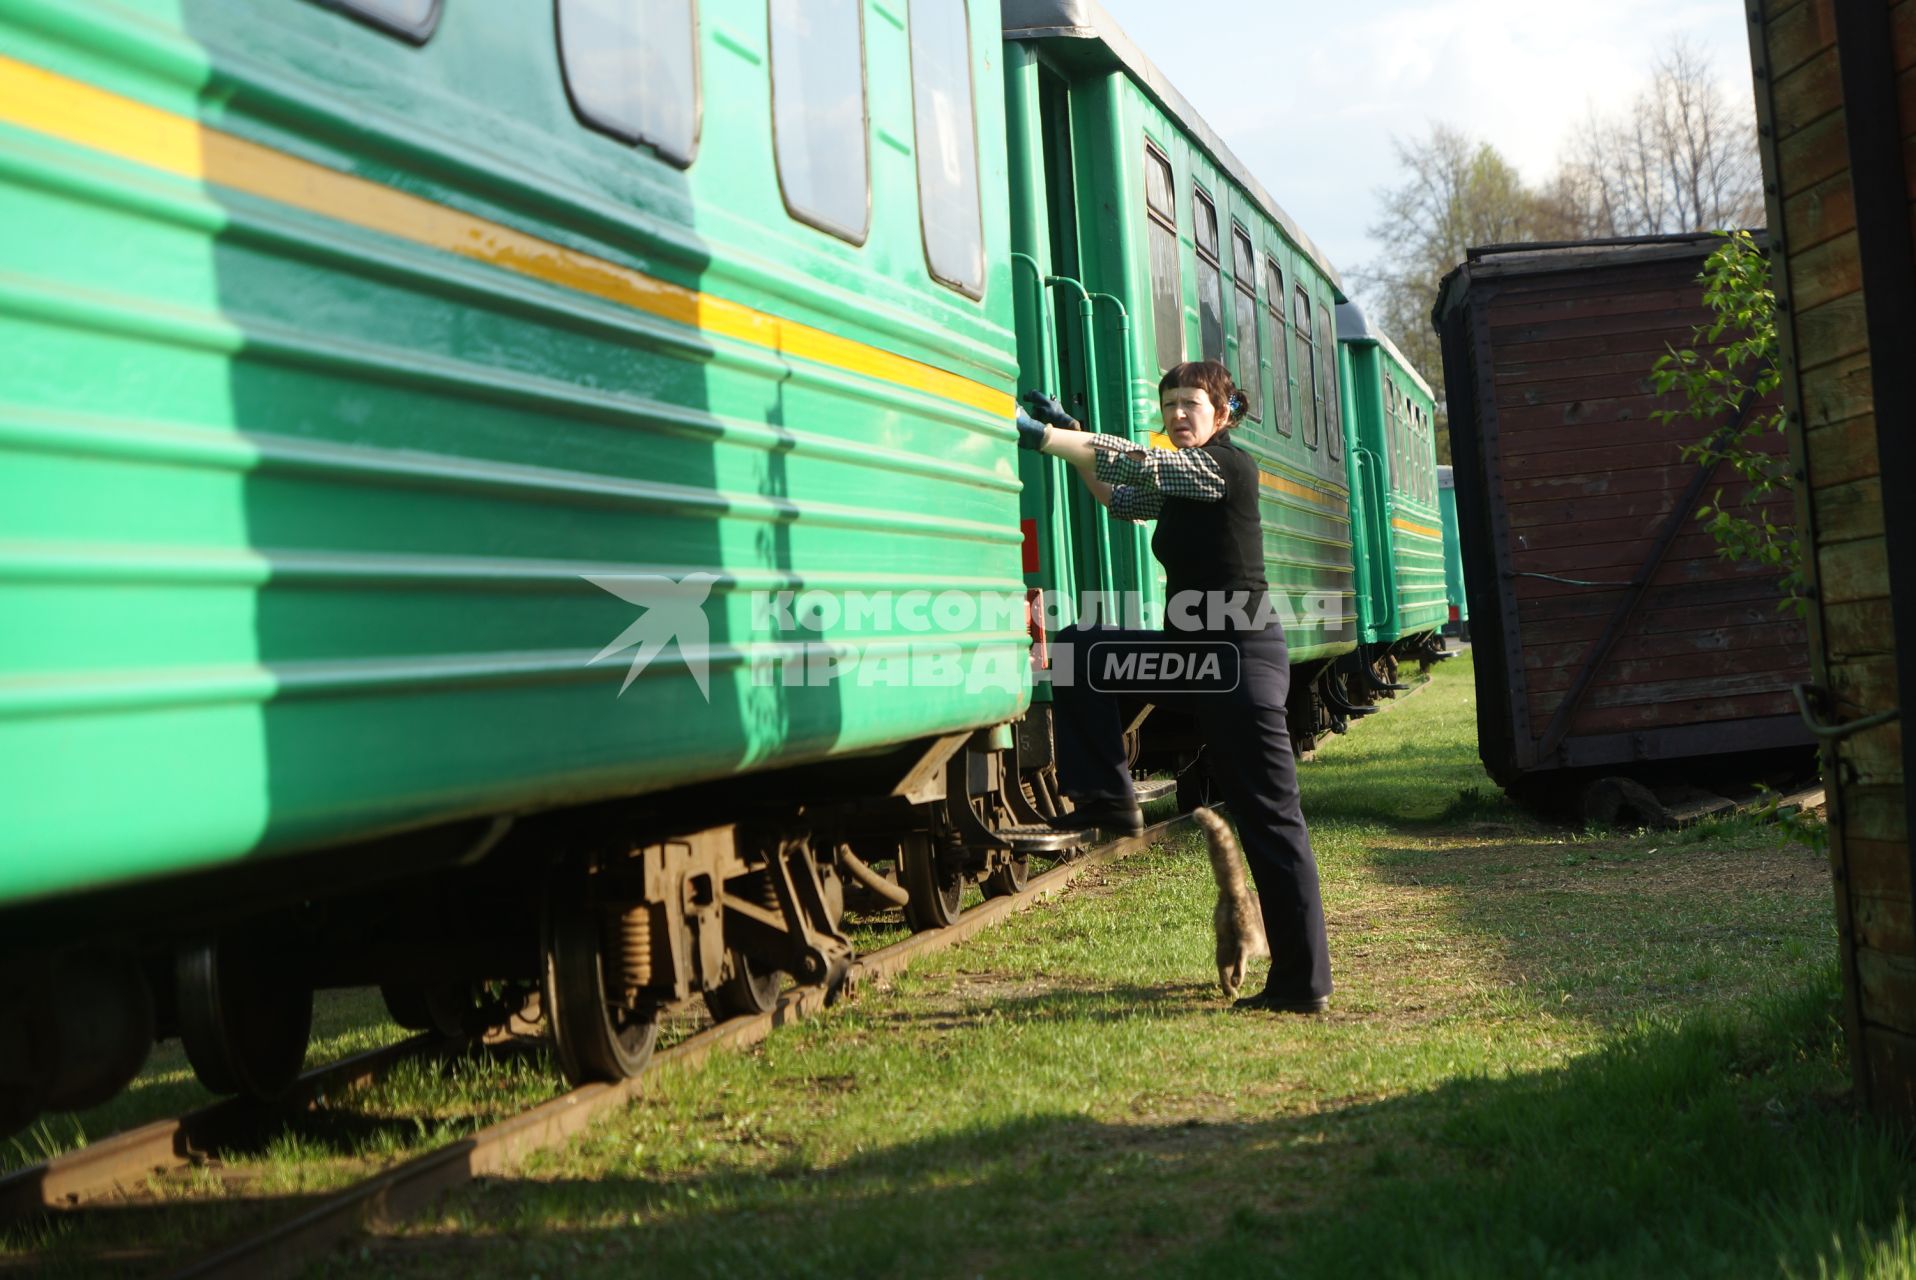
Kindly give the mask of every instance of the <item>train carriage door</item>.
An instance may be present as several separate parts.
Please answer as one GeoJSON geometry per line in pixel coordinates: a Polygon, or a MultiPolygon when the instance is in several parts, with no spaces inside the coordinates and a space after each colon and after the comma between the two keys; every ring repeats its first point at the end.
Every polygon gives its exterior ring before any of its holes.
{"type": "MultiPolygon", "coordinates": [[[[1043,178],[1047,200],[1047,228],[1052,272],[1057,276],[1081,280],[1083,274],[1078,243],[1075,169],[1071,138],[1070,86],[1064,77],[1049,67],[1039,66],[1039,99],[1043,178]]],[[[1055,392],[1080,423],[1089,421],[1088,389],[1084,379],[1084,346],[1076,309],[1066,291],[1054,290],[1051,313],[1060,373],[1065,383],[1055,392]]]]}
{"type": "MultiPolygon", "coordinates": [[[[1071,142],[1070,88],[1067,79],[1042,62],[1038,69],[1039,132],[1042,151],[1039,161],[1046,202],[1045,232],[1052,275],[1079,280],[1082,270],[1076,232],[1076,184],[1071,142]]],[[[1082,424],[1090,421],[1082,332],[1075,299],[1065,287],[1047,286],[1050,337],[1057,355],[1058,385],[1049,389],[1082,424]]],[[[1067,478],[1062,506],[1066,538],[1057,553],[1071,557],[1070,573],[1061,575],[1059,585],[1062,594],[1098,588],[1101,576],[1096,544],[1096,522],[1100,513],[1082,486],[1067,478]]]]}

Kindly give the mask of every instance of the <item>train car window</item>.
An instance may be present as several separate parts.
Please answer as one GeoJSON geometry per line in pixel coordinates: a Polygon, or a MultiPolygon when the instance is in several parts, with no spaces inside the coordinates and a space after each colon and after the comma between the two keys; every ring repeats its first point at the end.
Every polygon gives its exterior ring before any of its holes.
{"type": "Polygon", "coordinates": [[[793,217],[857,245],[866,242],[870,221],[869,134],[863,43],[863,5],[861,0],[770,0],[769,12],[774,145],[778,177],[785,204],[793,217]]]}
{"type": "Polygon", "coordinates": [[[921,229],[931,277],[973,298],[983,296],[984,258],[968,17],[963,0],[911,0],[909,13],[913,106],[921,229]]]}
{"type": "Polygon", "coordinates": [[[1416,428],[1416,451],[1415,466],[1418,496],[1428,502],[1428,471],[1427,460],[1429,452],[1426,427],[1420,405],[1414,409],[1416,428]]]}
{"type": "Polygon", "coordinates": [[[1319,446],[1319,425],[1317,396],[1319,387],[1316,368],[1317,355],[1312,340],[1312,309],[1306,290],[1300,285],[1295,288],[1293,299],[1293,367],[1300,379],[1302,391],[1299,401],[1303,440],[1307,448],[1314,449],[1319,446]]]}
{"type": "Polygon", "coordinates": [[[1419,426],[1420,452],[1419,470],[1424,499],[1427,503],[1435,501],[1434,486],[1434,447],[1429,416],[1420,404],[1417,411],[1419,426]]]}
{"type": "Polygon", "coordinates": [[[1408,460],[1410,473],[1412,480],[1411,488],[1415,497],[1422,499],[1423,495],[1423,441],[1421,420],[1418,408],[1415,404],[1409,404],[1409,420],[1411,428],[1409,433],[1410,453],[1408,460]]]}
{"type": "Polygon", "coordinates": [[[1155,338],[1160,373],[1184,361],[1184,332],[1173,175],[1169,159],[1147,142],[1145,158],[1149,264],[1151,276],[1155,338]]]}
{"type": "Polygon", "coordinates": [[[1286,296],[1282,270],[1274,260],[1266,258],[1266,306],[1270,323],[1269,340],[1273,385],[1273,425],[1278,433],[1287,436],[1292,435],[1291,394],[1287,340],[1284,319],[1284,301],[1286,296]]]}
{"type": "Polygon", "coordinates": [[[1322,354],[1317,366],[1319,381],[1317,392],[1325,428],[1326,444],[1331,461],[1336,461],[1342,458],[1341,410],[1336,371],[1336,346],[1333,333],[1331,307],[1325,306],[1317,310],[1317,350],[1322,354]]]}
{"type": "Polygon", "coordinates": [[[700,102],[697,49],[697,15],[694,0],[555,0],[563,78],[575,112],[590,127],[632,143],[646,145],[682,167],[690,164],[696,151],[700,102]]]}
{"type": "Polygon", "coordinates": [[[380,29],[422,45],[432,34],[440,17],[441,0],[315,0],[319,5],[352,16],[380,29]]]}
{"type": "Polygon", "coordinates": [[[1194,189],[1195,233],[1201,359],[1223,362],[1224,354],[1223,305],[1219,251],[1218,219],[1214,203],[1201,189],[1194,189]]]}
{"type": "Polygon", "coordinates": [[[1262,345],[1258,338],[1256,283],[1256,259],[1248,234],[1234,223],[1232,233],[1234,256],[1235,316],[1238,345],[1238,370],[1235,379],[1244,392],[1248,406],[1246,413],[1250,419],[1261,421],[1263,416],[1263,400],[1261,376],[1262,345]]]}
{"type": "Polygon", "coordinates": [[[1386,372],[1385,379],[1387,442],[1386,451],[1388,455],[1389,487],[1394,492],[1401,488],[1401,438],[1402,434],[1400,404],[1394,380],[1386,372]]]}

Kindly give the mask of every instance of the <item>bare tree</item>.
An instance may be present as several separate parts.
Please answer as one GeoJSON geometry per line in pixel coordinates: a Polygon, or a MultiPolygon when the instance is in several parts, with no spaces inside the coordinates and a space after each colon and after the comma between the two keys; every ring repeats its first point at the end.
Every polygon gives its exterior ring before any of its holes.
{"type": "MultiPolygon", "coordinates": [[[[1428,313],[1443,275],[1463,260],[1467,247],[1536,238],[1538,198],[1527,190],[1517,170],[1491,145],[1440,122],[1420,141],[1392,140],[1405,177],[1398,186],[1377,191],[1382,217],[1368,232],[1385,247],[1379,260],[1352,272],[1352,282],[1372,320],[1394,340],[1414,366],[1437,388],[1440,410],[1443,403],[1441,350],[1428,313]]],[[[1440,461],[1448,461],[1448,435],[1437,431],[1440,461]]]]}
{"type": "Polygon", "coordinates": [[[1753,108],[1727,99],[1709,75],[1707,66],[1688,41],[1679,37],[1654,65],[1651,84],[1621,117],[1604,119],[1591,112],[1570,141],[1553,186],[1581,201],[1573,221],[1588,228],[1587,234],[1615,236],[1655,234],[1759,225],[1764,215],[1753,108]]]}
{"type": "MultiPolygon", "coordinates": [[[[1571,135],[1554,176],[1533,189],[1493,146],[1444,124],[1433,124],[1424,140],[1393,140],[1403,175],[1400,185],[1377,191],[1382,217],[1368,232],[1384,246],[1379,259],[1351,273],[1352,284],[1372,319],[1388,332],[1443,399],[1441,352],[1428,315],[1443,276],[1463,261],[1468,247],[1528,240],[1570,240],[1756,226],[1764,217],[1753,105],[1724,97],[1695,48],[1680,37],[1653,65],[1651,81],[1626,112],[1608,120],[1591,111],[1571,135]]],[[[1448,458],[1448,435],[1438,432],[1440,458],[1448,458]]]]}

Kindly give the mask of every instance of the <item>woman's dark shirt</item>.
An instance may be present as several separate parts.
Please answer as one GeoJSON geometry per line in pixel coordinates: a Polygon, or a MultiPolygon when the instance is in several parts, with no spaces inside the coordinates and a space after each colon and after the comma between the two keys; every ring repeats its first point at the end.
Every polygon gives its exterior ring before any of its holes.
{"type": "MultiPolygon", "coordinates": [[[[1214,616],[1212,600],[1235,596],[1244,617],[1255,620],[1264,608],[1267,589],[1259,501],[1260,471],[1253,457],[1232,443],[1226,430],[1197,448],[1172,452],[1152,451],[1139,460],[1139,446],[1108,436],[1092,437],[1098,451],[1098,475],[1123,486],[1113,494],[1112,511],[1125,517],[1145,518],[1154,513],[1158,524],[1151,541],[1152,551],[1166,571],[1167,604],[1175,604],[1183,593],[1197,593],[1194,612],[1201,626],[1214,616]]],[[[1180,630],[1180,613],[1169,609],[1166,626],[1180,630]]]]}

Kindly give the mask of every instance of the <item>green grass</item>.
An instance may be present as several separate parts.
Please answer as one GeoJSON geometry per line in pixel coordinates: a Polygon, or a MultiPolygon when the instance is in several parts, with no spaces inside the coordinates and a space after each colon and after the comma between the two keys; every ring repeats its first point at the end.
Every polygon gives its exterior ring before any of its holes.
{"type": "Polygon", "coordinates": [[[1538,824],[1503,802],[1476,765],[1468,660],[1455,661],[1422,692],[1327,745],[1303,771],[1307,815],[1321,862],[1339,991],[1330,1017],[1301,1019],[1227,1013],[1209,976],[1209,876],[1198,843],[1186,838],[1089,875],[1071,894],[745,1054],[662,1079],[647,1097],[567,1148],[449,1197],[438,1211],[319,1267],[320,1274],[661,1275],[1900,1275],[1916,1265],[1916,1243],[1903,1212],[1911,1181],[1902,1140],[1851,1114],[1839,1028],[1829,878],[1816,854],[1738,820],[1687,833],[1571,832],[1538,824]]]}

